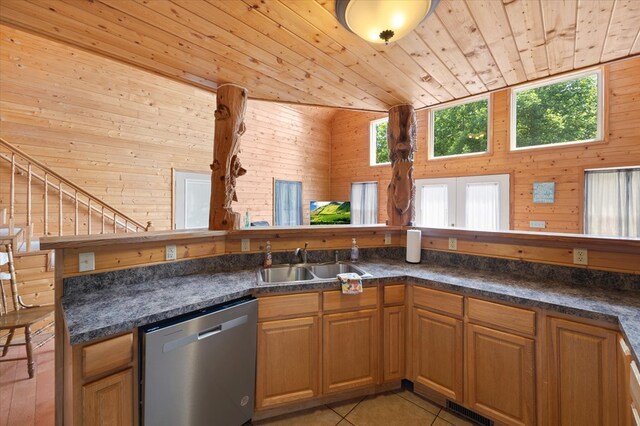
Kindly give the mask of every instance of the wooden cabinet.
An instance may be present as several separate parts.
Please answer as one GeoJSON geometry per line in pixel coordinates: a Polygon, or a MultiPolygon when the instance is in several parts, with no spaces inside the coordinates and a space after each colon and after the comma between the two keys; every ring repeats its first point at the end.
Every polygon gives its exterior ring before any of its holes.
{"type": "Polygon", "coordinates": [[[616,362],[616,332],[611,330],[557,318],[549,318],[548,323],[549,396],[550,424],[587,426],[592,425],[605,426],[618,424],[619,415],[616,362]]]}
{"type": "Polygon", "coordinates": [[[405,375],[405,306],[393,306],[391,307],[385,307],[383,313],[383,346],[383,375],[384,381],[399,380],[404,379],[405,375]]]}
{"type": "Polygon", "coordinates": [[[430,312],[419,308],[414,308],[412,321],[413,345],[412,352],[414,381],[430,388],[452,400],[462,402],[463,398],[463,322],[455,318],[430,312]]]}
{"type": "Polygon", "coordinates": [[[535,407],[534,340],[473,324],[467,324],[466,336],[467,402],[470,408],[491,418],[512,425],[535,425],[535,407]]]}
{"type": "Polygon", "coordinates": [[[324,315],[323,320],[323,393],[334,393],[351,389],[377,384],[379,367],[378,362],[379,341],[378,336],[379,330],[377,309],[367,309],[356,311],[324,315]]]}
{"type": "Polygon", "coordinates": [[[128,426],[133,425],[133,421],[134,415],[133,410],[134,406],[133,387],[133,369],[127,369],[127,370],[108,376],[91,383],[87,384],[82,387],[82,398],[83,402],[82,425],[87,426],[128,426]]]}
{"type": "Polygon", "coordinates": [[[319,393],[319,335],[318,316],[263,322],[258,325],[256,396],[256,407],[261,408],[316,397],[319,393]]]}

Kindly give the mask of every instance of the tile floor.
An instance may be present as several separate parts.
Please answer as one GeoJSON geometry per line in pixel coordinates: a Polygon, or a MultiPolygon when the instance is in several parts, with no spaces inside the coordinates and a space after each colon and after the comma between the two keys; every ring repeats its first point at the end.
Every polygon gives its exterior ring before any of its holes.
{"type": "Polygon", "coordinates": [[[254,422],[254,426],[382,426],[413,426],[470,426],[475,424],[451,413],[437,405],[405,389],[366,397],[340,403],[317,407],[312,409],[260,421],[254,422]]]}

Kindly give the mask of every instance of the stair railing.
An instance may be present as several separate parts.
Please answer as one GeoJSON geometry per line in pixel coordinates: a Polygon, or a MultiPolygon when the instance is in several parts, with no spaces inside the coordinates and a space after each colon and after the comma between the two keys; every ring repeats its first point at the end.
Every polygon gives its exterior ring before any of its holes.
{"type": "Polygon", "coordinates": [[[57,234],[61,237],[64,233],[64,201],[70,201],[74,207],[73,214],[74,230],[73,235],[79,235],[81,230],[79,226],[81,215],[86,215],[87,222],[86,231],[88,235],[94,234],[96,230],[93,226],[94,219],[99,219],[99,233],[137,232],[150,230],[152,226],[150,221],[144,225],[117,209],[107,204],[97,197],[54,171],[31,156],[0,138],[0,147],[4,148],[6,152],[0,152],[0,159],[9,163],[10,171],[8,221],[10,227],[14,227],[16,223],[16,175],[22,175],[26,180],[26,204],[25,219],[26,227],[29,233],[33,232],[33,205],[32,200],[33,188],[33,182],[37,181],[43,184],[43,235],[51,235],[49,219],[50,197],[50,190],[53,191],[58,212],[57,234]]]}

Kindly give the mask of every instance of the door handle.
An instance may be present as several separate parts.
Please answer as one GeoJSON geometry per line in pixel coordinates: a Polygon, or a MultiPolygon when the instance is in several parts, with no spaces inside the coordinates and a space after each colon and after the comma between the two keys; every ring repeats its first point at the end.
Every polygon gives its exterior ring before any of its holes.
{"type": "Polygon", "coordinates": [[[198,340],[201,340],[214,335],[221,332],[222,330],[222,325],[217,325],[219,326],[213,327],[214,328],[199,333],[198,336],[198,340]]]}

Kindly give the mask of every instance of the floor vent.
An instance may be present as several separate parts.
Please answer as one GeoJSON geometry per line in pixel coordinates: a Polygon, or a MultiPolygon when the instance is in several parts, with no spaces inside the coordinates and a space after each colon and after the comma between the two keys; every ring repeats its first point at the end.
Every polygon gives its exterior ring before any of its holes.
{"type": "Polygon", "coordinates": [[[487,418],[477,413],[462,406],[451,401],[447,400],[446,408],[472,421],[477,424],[485,426],[493,426],[493,422],[487,418]]]}

